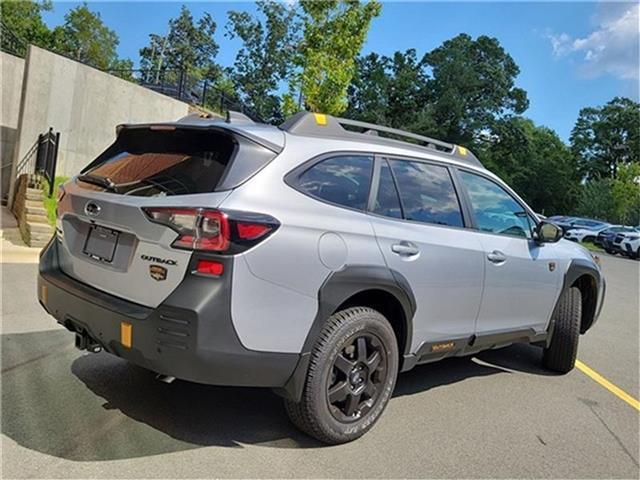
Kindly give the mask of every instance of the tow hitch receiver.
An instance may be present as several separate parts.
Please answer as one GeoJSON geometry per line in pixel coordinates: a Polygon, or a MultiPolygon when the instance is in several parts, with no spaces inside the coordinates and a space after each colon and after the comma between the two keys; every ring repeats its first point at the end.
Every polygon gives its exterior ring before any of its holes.
{"type": "Polygon", "coordinates": [[[83,333],[75,333],[75,347],[80,350],[86,350],[92,353],[99,353],[103,348],[97,343],[89,336],[83,333]]]}

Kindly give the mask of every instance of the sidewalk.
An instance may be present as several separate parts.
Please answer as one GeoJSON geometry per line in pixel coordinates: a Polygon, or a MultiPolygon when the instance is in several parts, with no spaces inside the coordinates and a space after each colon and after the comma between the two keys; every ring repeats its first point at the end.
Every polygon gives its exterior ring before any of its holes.
{"type": "Polygon", "coordinates": [[[22,240],[16,219],[7,207],[1,206],[0,229],[0,263],[8,264],[9,263],[38,263],[38,255],[41,249],[35,248],[27,247],[22,240]]]}

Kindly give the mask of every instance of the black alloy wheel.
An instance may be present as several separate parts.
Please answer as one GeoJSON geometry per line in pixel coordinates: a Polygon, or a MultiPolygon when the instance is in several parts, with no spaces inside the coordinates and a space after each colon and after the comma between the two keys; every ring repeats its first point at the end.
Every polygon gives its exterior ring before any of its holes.
{"type": "Polygon", "coordinates": [[[388,369],[387,355],[381,341],[374,334],[364,333],[353,337],[347,340],[333,362],[332,374],[328,379],[326,393],[332,415],[340,422],[353,422],[361,418],[376,404],[387,377],[388,369]]]}

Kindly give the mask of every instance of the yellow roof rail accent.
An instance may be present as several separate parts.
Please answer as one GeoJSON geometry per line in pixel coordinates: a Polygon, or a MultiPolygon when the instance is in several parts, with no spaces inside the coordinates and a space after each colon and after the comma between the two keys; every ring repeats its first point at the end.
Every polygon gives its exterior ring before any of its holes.
{"type": "Polygon", "coordinates": [[[322,126],[326,126],[327,124],[327,116],[324,114],[318,113],[314,113],[314,116],[317,124],[322,126]]]}
{"type": "Polygon", "coordinates": [[[457,146],[458,151],[460,155],[465,156],[469,153],[468,152],[467,148],[461,146],[457,146]]]}

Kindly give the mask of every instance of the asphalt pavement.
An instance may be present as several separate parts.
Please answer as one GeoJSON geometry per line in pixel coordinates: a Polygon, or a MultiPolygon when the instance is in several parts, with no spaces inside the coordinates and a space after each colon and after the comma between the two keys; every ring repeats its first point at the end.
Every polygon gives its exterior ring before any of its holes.
{"type": "MultiPolygon", "coordinates": [[[[378,424],[360,440],[341,446],[326,447],[296,431],[288,422],[280,398],[266,389],[208,387],[179,381],[169,385],[155,381],[153,374],[107,354],[83,354],[73,349],[73,338],[38,306],[35,289],[37,266],[27,261],[8,263],[14,257],[6,255],[2,270],[2,426],[2,478],[192,478],[201,477],[444,478],[639,478],[639,411],[579,369],[561,377],[540,368],[541,349],[520,345],[418,367],[400,376],[394,397],[378,424]]],[[[605,307],[597,325],[580,340],[579,359],[613,385],[637,400],[639,396],[639,262],[603,255],[603,266],[608,284],[605,307]]]]}

